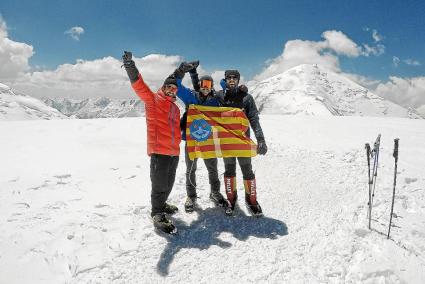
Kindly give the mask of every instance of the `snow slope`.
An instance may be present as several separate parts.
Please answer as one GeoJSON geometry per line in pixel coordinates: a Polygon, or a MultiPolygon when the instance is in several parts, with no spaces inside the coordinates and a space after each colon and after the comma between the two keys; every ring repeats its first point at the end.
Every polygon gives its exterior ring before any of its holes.
{"type": "Polygon", "coordinates": [[[252,95],[253,95],[262,114],[295,114],[318,115],[364,116],[380,116],[403,117],[420,118],[419,115],[398,105],[384,99],[376,95],[342,75],[330,71],[318,65],[307,64],[303,64],[290,69],[283,73],[262,81],[249,88],[252,95]]]}
{"type": "MultiPolygon", "coordinates": [[[[315,116],[264,116],[261,120],[269,147],[268,155],[254,158],[253,163],[257,178],[259,199],[266,217],[258,219],[249,216],[241,198],[236,216],[228,217],[208,201],[208,180],[204,163],[199,163],[198,175],[200,211],[190,214],[184,213],[183,204],[185,199],[184,160],[181,156],[174,188],[169,200],[179,206],[180,212],[173,217],[180,231],[178,236],[166,237],[155,233],[149,216],[150,202],[149,160],[146,154],[146,131],[144,118],[0,122],[0,132],[5,139],[0,139],[0,155],[2,163],[0,174],[0,283],[300,283],[423,283],[425,276],[425,121],[395,118],[315,116]],[[367,228],[367,179],[364,143],[374,141],[378,133],[383,134],[371,232],[367,228]],[[396,136],[400,138],[399,172],[396,190],[394,225],[390,240],[386,240],[393,181],[393,140],[396,136]]],[[[238,192],[243,196],[241,175],[238,171],[238,192]]],[[[220,160],[220,172],[225,171],[220,160]]]]}
{"type": "Polygon", "coordinates": [[[0,83],[0,120],[22,120],[45,119],[53,119],[66,118],[66,116],[62,114],[57,110],[46,105],[42,102],[32,97],[24,95],[17,94],[13,92],[11,88],[5,85],[0,83]]]}

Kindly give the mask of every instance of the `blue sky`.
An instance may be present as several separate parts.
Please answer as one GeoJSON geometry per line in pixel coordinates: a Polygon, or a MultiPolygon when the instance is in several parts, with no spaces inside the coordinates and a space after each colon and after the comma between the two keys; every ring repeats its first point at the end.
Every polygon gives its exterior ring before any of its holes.
{"type": "MultiPolygon", "coordinates": [[[[200,59],[203,69],[209,72],[231,68],[238,68],[246,79],[251,79],[266,69],[270,62],[283,54],[285,44],[295,40],[310,41],[319,43],[324,41],[323,33],[327,31],[339,31],[355,44],[359,52],[356,56],[330,51],[337,57],[339,70],[382,82],[387,82],[390,76],[405,78],[425,76],[425,1],[418,1],[276,1],[229,0],[207,1],[162,1],[158,0],[128,1],[75,0],[71,1],[31,0],[1,0],[0,5],[0,15],[7,25],[8,39],[33,46],[33,54],[29,59],[30,69],[53,70],[64,63],[75,64],[77,59],[94,60],[110,56],[119,59],[123,50],[132,50],[136,56],[143,57],[151,54],[176,55],[185,60],[200,59]],[[77,40],[66,32],[73,27],[81,27],[84,31],[77,40]],[[366,57],[365,45],[375,50],[366,57]]],[[[324,54],[330,50],[319,50],[324,54]]]]}
{"type": "Polygon", "coordinates": [[[365,58],[343,58],[341,64],[343,69],[384,80],[388,75],[409,76],[424,75],[424,66],[411,66],[401,63],[396,69],[393,63],[393,56],[403,59],[412,59],[425,64],[425,2],[421,1],[206,1],[53,1],[46,0],[1,1],[0,12],[8,25],[10,36],[17,41],[29,42],[34,46],[35,54],[30,60],[30,64],[53,68],[66,62],[72,63],[77,59],[89,60],[110,55],[118,58],[123,49],[130,49],[140,56],[155,53],[182,56],[186,59],[200,59],[207,69],[224,69],[236,66],[248,77],[258,73],[264,66],[265,61],[281,54],[285,41],[297,39],[319,41],[321,33],[327,30],[340,30],[358,44],[373,42],[372,34],[364,28],[374,29],[384,37],[385,53],[380,56],[365,58]],[[63,32],[74,26],[82,26],[85,32],[78,41],[73,40],[63,32]]]}

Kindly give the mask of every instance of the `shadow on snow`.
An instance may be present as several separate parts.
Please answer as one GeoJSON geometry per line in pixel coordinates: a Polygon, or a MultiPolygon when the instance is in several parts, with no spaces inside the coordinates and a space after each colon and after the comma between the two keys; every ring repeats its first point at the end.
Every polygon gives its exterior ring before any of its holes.
{"type": "Polygon", "coordinates": [[[267,217],[256,218],[251,216],[247,216],[241,209],[235,210],[236,216],[232,217],[225,216],[222,210],[215,208],[208,208],[193,213],[198,215],[198,219],[194,221],[189,225],[178,219],[174,220],[179,232],[177,236],[160,235],[167,239],[168,243],[161,255],[157,265],[157,270],[160,275],[165,276],[169,274],[169,267],[177,253],[184,248],[197,248],[201,250],[208,249],[211,245],[216,245],[224,249],[231,247],[230,243],[223,241],[218,238],[221,233],[226,232],[232,234],[237,240],[244,241],[250,237],[274,239],[288,234],[287,227],[285,223],[279,220],[267,217]]]}

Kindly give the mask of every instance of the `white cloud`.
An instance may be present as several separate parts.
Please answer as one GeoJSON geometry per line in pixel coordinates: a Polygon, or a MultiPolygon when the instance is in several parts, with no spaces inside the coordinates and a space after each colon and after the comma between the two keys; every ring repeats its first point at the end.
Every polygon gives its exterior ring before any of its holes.
{"type": "Polygon", "coordinates": [[[75,26],[64,32],[65,34],[69,34],[74,40],[79,41],[81,35],[84,34],[85,30],[83,28],[79,26],[75,26]]]}
{"type": "Polygon", "coordinates": [[[9,39],[8,35],[6,22],[5,22],[0,15],[0,80],[3,81],[12,80],[17,77],[20,73],[24,72],[30,69],[28,62],[29,58],[34,54],[33,47],[25,43],[17,42],[9,39]]]}
{"type": "Polygon", "coordinates": [[[341,32],[332,30],[333,31],[325,31],[321,36],[325,39],[322,41],[315,41],[301,40],[297,39],[286,42],[282,54],[279,56],[266,62],[267,66],[262,72],[254,77],[254,81],[260,81],[281,73],[291,68],[301,64],[318,64],[328,69],[336,72],[340,71],[338,55],[344,55],[352,57],[360,56],[361,50],[354,42],[341,32]]]}
{"type": "Polygon", "coordinates": [[[325,31],[322,35],[326,42],[322,42],[323,46],[328,48],[334,51],[338,54],[345,55],[349,57],[355,57],[359,56],[361,51],[360,47],[343,33],[340,31],[331,30],[333,31],[325,31]]]}
{"type": "Polygon", "coordinates": [[[419,66],[421,65],[419,61],[411,59],[407,59],[402,61],[408,65],[415,66],[419,66]]]}
{"type": "Polygon", "coordinates": [[[425,104],[425,77],[403,78],[393,76],[390,77],[388,82],[379,84],[374,91],[379,96],[386,98],[399,104],[405,107],[412,107],[416,108],[421,106],[425,104]]]}
{"type": "Polygon", "coordinates": [[[384,37],[378,33],[376,29],[373,29],[372,34],[372,36],[375,41],[375,42],[379,42],[383,40],[384,37]]]}
{"type": "Polygon", "coordinates": [[[382,55],[385,51],[385,46],[381,44],[377,44],[376,46],[370,46],[367,44],[363,44],[363,48],[362,55],[367,56],[373,55],[376,56],[382,55]]]}
{"type": "Polygon", "coordinates": [[[363,56],[371,56],[369,55],[377,56],[382,55],[385,51],[385,46],[381,43],[379,42],[382,42],[384,38],[385,37],[380,34],[379,34],[377,30],[366,27],[362,29],[367,32],[371,32],[372,33],[372,37],[374,41],[374,46],[372,46],[368,44],[362,44],[363,48],[362,53],[363,56]]]}
{"type": "MultiPolygon", "coordinates": [[[[130,97],[134,95],[128,78],[125,69],[121,67],[122,61],[112,57],[105,57],[105,58],[89,61],[79,60],[74,64],[64,64],[59,66],[56,70],[40,71],[25,74],[14,84],[14,88],[22,91],[37,97],[73,97],[77,98],[96,97],[116,97],[114,98],[130,97]]],[[[181,61],[181,57],[156,54],[152,54],[141,58],[134,58],[137,66],[145,81],[154,93],[161,86],[166,77],[172,73],[181,61]]]]}
{"type": "Polygon", "coordinates": [[[400,62],[400,60],[397,56],[393,56],[393,64],[395,67],[399,67],[398,66],[400,62]]]}
{"type": "Polygon", "coordinates": [[[282,54],[275,58],[267,61],[265,69],[254,77],[253,81],[260,81],[283,72],[291,68],[301,64],[318,64],[332,71],[340,72],[339,61],[339,56],[355,57],[372,55],[379,56],[385,52],[385,46],[381,44],[377,44],[376,46],[372,46],[365,44],[361,47],[341,31],[330,30],[322,33],[323,41],[293,40],[286,42],[282,54]]]}

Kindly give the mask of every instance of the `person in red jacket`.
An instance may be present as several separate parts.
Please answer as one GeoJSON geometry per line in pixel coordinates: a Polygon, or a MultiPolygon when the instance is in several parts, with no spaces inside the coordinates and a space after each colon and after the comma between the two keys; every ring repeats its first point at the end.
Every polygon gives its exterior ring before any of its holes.
{"type": "MultiPolygon", "coordinates": [[[[166,202],[174,184],[177,166],[179,160],[181,136],[180,129],[180,112],[178,107],[175,103],[178,89],[175,77],[169,76],[164,82],[162,87],[155,93],[147,86],[132,59],[132,53],[125,51],[122,57],[125,69],[130,80],[132,87],[136,93],[145,104],[145,112],[147,127],[147,154],[151,157],[150,168],[150,176],[152,185],[151,194],[151,201],[152,209],[151,214],[154,226],[158,229],[167,233],[173,234],[178,231],[172,221],[168,219],[166,214],[172,214],[179,210],[177,207],[166,202]]],[[[183,73],[194,67],[188,64],[181,66],[183,73]]]]}

